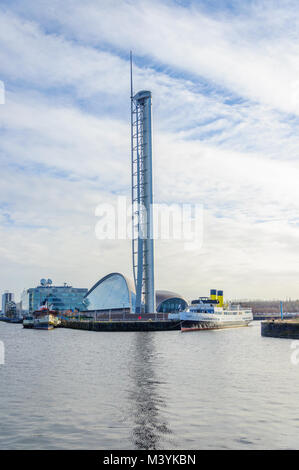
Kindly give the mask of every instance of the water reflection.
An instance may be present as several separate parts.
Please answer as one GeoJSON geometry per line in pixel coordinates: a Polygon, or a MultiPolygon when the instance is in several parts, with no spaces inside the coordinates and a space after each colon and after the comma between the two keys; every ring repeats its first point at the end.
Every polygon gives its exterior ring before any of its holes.
{"type": "Polygon", "coordinates": [[[153,450],[163,447],[163,443],[171,432],[165,418],[162,414],[166,406],[166,402],[161,392],[161,388],[162,382],[157,379],[155,365],[160,360],[156,352],[152,334],[148,332],[147,333],[137,332],[134,337],[134,345],[132,353],[133,357],[133,361],[131,370],[132,386],[130,393],[130,401],[132,406],[133,416],[133,425],[132,438],[136,449],[153,450]]]}

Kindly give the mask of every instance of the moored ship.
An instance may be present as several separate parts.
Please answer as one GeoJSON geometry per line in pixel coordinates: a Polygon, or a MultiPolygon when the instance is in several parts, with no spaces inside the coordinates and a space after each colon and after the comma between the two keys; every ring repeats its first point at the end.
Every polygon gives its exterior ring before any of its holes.
{"type": "Polygon", "coordinates": [[[50,330],[58,326],[61,322],[56,311],[52,311],[50,310],[46,307],[42,307],[41,309],[36,311],[33,313],[34,323],[33,327],[36,329],[50,330]]]}
{"type": "Polygon", "coordinates": [[[241,308],[240,305],[229,303],[224,306],[223,301],[223,291],[211,290],[210,297],[200,297],[197,299],[192,301],[190,306],[184,311],[180,313],[181,327],[181,332],[218,329],[239,327],[248,326],[253,319],[252,310],[241,308]]]}

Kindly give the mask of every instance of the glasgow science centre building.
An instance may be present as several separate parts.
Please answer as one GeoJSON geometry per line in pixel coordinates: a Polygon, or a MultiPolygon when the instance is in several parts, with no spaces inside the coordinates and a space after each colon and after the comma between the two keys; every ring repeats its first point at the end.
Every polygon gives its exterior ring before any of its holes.
{"type": "MultiPolygon", "coordinates": [[[[120,273],[110,273],[98,281],[86,294],[83,300],[86,310],[90,313],[103,313],[108,314],[135,313],[136,298],[136,294],[134,282],[120,273]]],[[[172,291],[156,291],[156,313],[162,313],[179,312],[187,307],[187,301],[180,295],[172,291]]]]}

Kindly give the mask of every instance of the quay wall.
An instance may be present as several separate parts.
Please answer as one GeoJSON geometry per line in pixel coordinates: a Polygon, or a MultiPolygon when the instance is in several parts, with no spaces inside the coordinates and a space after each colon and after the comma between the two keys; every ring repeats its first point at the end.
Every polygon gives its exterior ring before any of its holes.
{"type": "Polygon", "coordinates": [[[285,320],[287,321],[263,321],[261,324],[261,335],[267,337],[283,338],[294,339],[299,339],[299,321],[285,320]]]}
{"type": "Polygon", "coordinates": [[[75,321],[63,320],[61,326],[65,328],[78,329],[82,330],[97,331],[115,332],[128,331],[161,331],[180,330],[180,322],[178,321],[159,320],[157,321],[113,321],[75,321]]]}

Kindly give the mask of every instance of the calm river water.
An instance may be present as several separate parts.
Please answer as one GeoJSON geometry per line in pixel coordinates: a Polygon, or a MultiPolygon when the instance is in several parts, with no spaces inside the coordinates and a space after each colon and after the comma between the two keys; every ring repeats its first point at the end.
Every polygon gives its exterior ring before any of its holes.
{"type": "Polygon", "coordinates": [[[299,412],[298,408],[299,366],[291,363],[291,340],[260,337],[260,322],[246,328],[214,331],[181,333],[177,331],[167,332],[106,333],[60,329],[52,331],[24,330],[21,325],[12,325],[0,322],[0,339],[5,345],[5,364],[0,366],[0,449],[267,449],[299,449],[299,412]]]}

